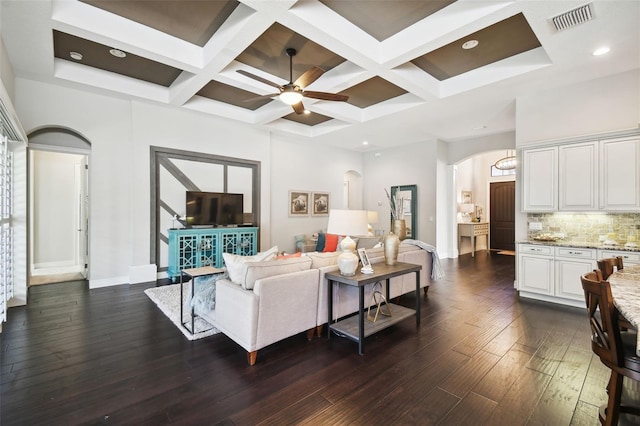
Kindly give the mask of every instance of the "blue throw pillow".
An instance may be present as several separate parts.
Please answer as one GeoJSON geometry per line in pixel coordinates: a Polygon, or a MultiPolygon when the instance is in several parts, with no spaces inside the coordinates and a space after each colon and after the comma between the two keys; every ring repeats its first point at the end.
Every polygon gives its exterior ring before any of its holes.
{"type": "Polygon", "coordinates": [[[321,252],[324,250],[325,246],[326,239],[324,233],[319,233],[317,242],[316,249],[317,252],[321,252]]]}

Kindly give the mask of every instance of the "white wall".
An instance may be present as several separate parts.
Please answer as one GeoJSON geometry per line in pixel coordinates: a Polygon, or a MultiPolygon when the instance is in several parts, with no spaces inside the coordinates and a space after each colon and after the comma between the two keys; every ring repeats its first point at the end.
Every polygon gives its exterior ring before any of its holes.
{"type": "MultiPolygon", "coordinates": [[[[300,234],[311,234],[327,228],[328,217],[324,216],[289,217],[288,197],[290,190],[330,192],[330,208],[345,209],[343,198],[343,185],[346,172],[353,171],[363,175],[362,157],[361,153],[323,146],[321,147],[306,139],[300,140],[273,134],[271,142],[271,170],[270,183],[271,191],[269,195],[271,202],[271,242],[281,250],[295,251],[295,243],[294,236],[300,234]]],[[[354,189],[355,193],[359,191],[358,187],[354,189]]]]}
{"type": "Polygon", "coordinates": [[[388,232],[390,227],[390,208],[384,190],[397,185],[417,185],[417,212],[418,216],[417,229],[417,238],[432,245],[436,244],[437,178],[437,157],[438,143],[434,139],[423,142],[401,146],[396,148],[364,153],[363,157],[364,163],[364,209],[378,211],[379,221],[374,227],[388,232]]]}
{"type": "Polygon", "coordinates": [[[599,79],[541,92],[517,99],[516,118],[517,134],[516,143],[518,147],[531,143],[614,131],[633,128],[637,128],[640,122],[640,69],[631,71],[599,79]]]}

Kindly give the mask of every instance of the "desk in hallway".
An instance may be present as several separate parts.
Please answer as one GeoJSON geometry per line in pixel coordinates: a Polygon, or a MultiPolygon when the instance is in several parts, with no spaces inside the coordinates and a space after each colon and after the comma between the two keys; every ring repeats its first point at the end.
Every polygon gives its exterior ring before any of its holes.
{"type": "Polygon", "coordinates": [[[458,223],[458,251],[460,252],[462,237],[469,237],[471,240],[471,250],[472,257],[474,256],[476,244],[476,236],[485,236],[487,246],[487,250],[489,246],[488,236],[489,230],[489,223],[483,222],[471,222],[467,223],[458,223]]]}

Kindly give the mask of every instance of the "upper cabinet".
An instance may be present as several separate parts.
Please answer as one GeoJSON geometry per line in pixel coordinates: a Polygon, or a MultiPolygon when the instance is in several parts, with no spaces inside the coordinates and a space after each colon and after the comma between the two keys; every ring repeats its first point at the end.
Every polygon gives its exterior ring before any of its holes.
{"type": "Polygon", "coordinates": [[[640,187],[639,183],[640,175],[639,171],[640,157],[640,138],[625,138],[602,140],[600,145],[601,153],[601,203],[600,207],[605,210],[620,211],[634,211],[640,209],[640,187]]]}
{"type": "Polygon", "coordinates": [[[609,139],[522,150],[523,167],[522,184],[523,195],[522,211],[527,212],[582,211],[640,211],[640,136],[609,139]]]}
{"type": "Polygon", "coordinates": [[[559,146],[559,211],[586,211],[598,209],[598,141],[559,146]]]}
{"type": "Polygon", "coordinates": [[[558,146],[543,148],[524,150],[522,155],[523,161],[523,177],[522,181],[523,195],[523,211],[543,212],[558,211],[558,146]]]}

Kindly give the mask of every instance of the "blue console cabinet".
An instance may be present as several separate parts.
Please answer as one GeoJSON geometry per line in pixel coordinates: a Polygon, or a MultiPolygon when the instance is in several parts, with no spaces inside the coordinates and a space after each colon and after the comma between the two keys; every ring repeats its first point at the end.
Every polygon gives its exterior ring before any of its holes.
{"type": "Polygon", "coordinates": [[[220,268],[223,267],[222,253],[231,253],[241,255],[255,255],[258,248],[258,227],[239,227],[237,228],[176,229],[169,229],[168,276],[175,282],[181,270],[209,266],[220,268]]]}

